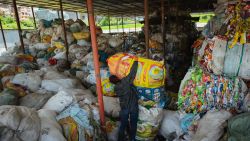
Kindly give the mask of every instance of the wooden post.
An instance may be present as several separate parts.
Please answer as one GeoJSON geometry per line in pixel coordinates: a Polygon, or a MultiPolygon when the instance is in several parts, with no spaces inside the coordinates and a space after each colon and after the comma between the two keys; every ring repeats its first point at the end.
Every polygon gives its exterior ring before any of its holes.
{"type": "Polygon", "coordinates": [[[31,7],[33,19],[34,25],[36,30],[36,28],[37,28],[35,16],[33,7],[31,7]]]}
{"type": "Polygon", "coordinates": [[[19,18],[18,11],[16,3],[16,0],[12,0],[14,9],[15,16],[17,24],[19,36],[21,45],[21,50],[22,48],[23,53],[25,53],[24,44],[22,36],[22,32],[19,18]]]}
{"type": "Polygon", "coordinates": [[[148,4],[148,0],[144,0],[144,18],[145,22],[144,27],[145,40],[146,46],[146,57],[149,58],[149,15],[148,4]]]}
{"type": "Polygon", "coordinates": [[[60,0],[60,8],[62,19],[62,25],[64,33],[64,36],[65,40],[64,40],[66,51],[66,57],[67,63],[69,61],[68,57],[69,53],[69,49],[67,39],[66,26],[65,28],[64,16],[63,11],[62,0],[60,0]]]}
{"type": "Polygon", "coordinates": [[[103,98],[101,82],[100,69],[98,53],[97,39],[96,34],[96,30],[94,17],[93,2],[92,0],[87,0],[87,12],[88,10],[89,23],[91,35],[91,41],[93,54],[94,64],[95,73],[96,81],[96,90],[98,95],[99,111],[101,124],[103,128],[101,129],[105,130],[105,120],[104,111],[103,98]]]}
{"type": "Polygon", "coordinates": [[[6,51],[7,51],[7,46],[5,37],[3,29],[1,19],[0,22],[0,26],[3,40],[6,51]]]}

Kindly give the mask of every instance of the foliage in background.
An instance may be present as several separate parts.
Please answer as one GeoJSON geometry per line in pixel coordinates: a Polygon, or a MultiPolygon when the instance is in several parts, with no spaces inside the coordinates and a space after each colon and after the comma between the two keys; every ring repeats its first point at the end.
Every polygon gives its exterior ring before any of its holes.
{"type": "Polygon", "coordinates": [[[198,24],[199,23],[206,23],[214,16],[216,15],[212,12],[208,12],[206,13],[192,13],[190,14],[192,18],[193,17],[200,17],[198,24]]]}
{"type": "MultiPolygon", "coordinates": [[[[17,25],[14,17],[8,16],[0,16],[1,22],[2,20],[3,29],[17,29],[17,25]]],[[[29,19],[20,21],[21,27],[23,29],[34,29],[34,26],[33,21],[30,17],[29,19]]]]}

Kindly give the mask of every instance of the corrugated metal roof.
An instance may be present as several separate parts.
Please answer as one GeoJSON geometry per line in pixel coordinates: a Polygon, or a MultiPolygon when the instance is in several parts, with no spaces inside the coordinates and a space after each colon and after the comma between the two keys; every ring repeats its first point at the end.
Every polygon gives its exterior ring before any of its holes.
{"type": "MultiPolygon", "coordinates": [[[[106,15],[110,14],[112,16],[133,16],[135,15],[142,16],[144,11],[143,9],[145,7],[143,6],[144,0],[94,0],[93,5],[95,10],[95,14],[100,15],[106,15]]],[[[179,5],[180,9],[184,10],[191,9],[193,12],[202,10],[207,11],[212,9],[213,8],[212,3],[216,3],[216,0],[170,0],[170,2],[167,1],[169,0],[165,0],[165,5],[172,4],[179,5]]],[[[60,9],[59,4],[59,0],[16,0],[17,5],[21,6],[46,8],[51,9],[58,10],[60,9]]],[[[63,9],[66,11],[85,12],[87,11],[86,6],[86,0],[62,0],[63,4],[63,9]]],[[[149,0],[149,3],[150,11],[155,10],[160,8],[160,0],[149,0]]],[[[0,3],[7,4],[12,4],[12,0],[0,0],[0,3]]]]}

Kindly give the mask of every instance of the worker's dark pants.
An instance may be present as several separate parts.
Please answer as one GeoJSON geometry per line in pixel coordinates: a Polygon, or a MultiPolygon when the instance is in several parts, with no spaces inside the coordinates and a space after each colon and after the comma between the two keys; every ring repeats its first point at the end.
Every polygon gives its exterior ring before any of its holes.
{"type": "Polygon", "coordinates": [[[128,126],[129,126],[129,135],[130,141],[135,141],[136,133],[137,129],[138,113],[138,109],[131,111],[130,111],[127,109],[122,109],[120,112],[120,116],[121,124],[119,130],[119,134],[118,141],[126,141],[125,132],[128,126]]]}

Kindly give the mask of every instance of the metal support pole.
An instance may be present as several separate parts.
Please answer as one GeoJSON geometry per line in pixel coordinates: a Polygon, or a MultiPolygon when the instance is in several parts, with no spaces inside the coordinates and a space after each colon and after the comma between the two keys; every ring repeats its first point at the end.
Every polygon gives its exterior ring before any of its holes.
{"type": "Polygon", "coordinates": [[[15,16],[17,24],[19,36],[21,44],[21,48],[23,52],[24,53],[25,53],[24,44],[22,36],[22,32],[20,23],[19,19],[18,10],[17,9],[16,0],[12,0],[15,14],[15,16]]]}
{"type": "Polygon", "coordinates": [[[93,55],[94,63],[95,72],[96,82],[96,90],[98,95],[99,111],[101,124],[103,128],[104,131],[105,129],[104,127],[105,125],[104,106],[103,102],[103,98],[101,82],[100,69],[98,53],[97,41],[95,25],[94,15],[93,4],[93,0],[87,0],[87,8],[89,20],[89,23],[91,35],[91,39],[93,55]]]}
{"type": "Polygon", "coordinates": [[[124,27],[123,16],[122,17],[122,25],[123,37],[124,39],[124,35],[125,31],[124,33],[124,27]]]}
{"type": "Polygon", "coordinates": [[[136,18],[136,14],[135,17],[135,34],[136,32],[136,21],[137,23],[136,18]]]}
{"type": "Polygon", "coordinates": [[[148,11],[149,13],[148,6],[148,0],[144,0],[144,21],[145,19],[144,29],[146,48],[146,57],[149,58],[149,15],[148,11]]]}
{"type": "Polygon", "coordinates": [[[33,19],[34,25],[36,30],[37,27],[36,22],[36,21],[34,13],[34,11],[33,7],[31,7],[33,19]]]}
{"type": "Polygon", "coordinates": [[[3,40],[5,47],[5,48],[7,52],[7,46],[4,33],[1,20],[0,21],[0,26],[3,40]]]}
{"type": "Polygon", "coordinates": [[[67,39],[67,35],[65,25],[63,11],[62,0],[60,0],[60,8],[62,19],[62,24],[64,35],[65,40],[64,40],[66,51],[66,59],[68,63],[69,60],[68,59],[69,51],[67,39]]]}
{"type": "Polygon", "coordinates": [[[108,15],[109,27],[109,33],[111,33],[111,28],[110,17],[109,8],[108,10],[108,15]]]}
{"type": "Polygon", "coordinates": [[[118,27],[119,29],[118,25],[119,27],[118,22],[118,17],[117,20],[117,32],[119,32],[118,27]]]}
{"type": "Polygon", "coordinates": [[[78,12],[74,12],[76,13],[76,19],[79,19],[78,14],[78,12]]]}
{"type": "Polygon", "coordinates": [[[161,24],[162,28],[162,35],[163,43],[163,47],[164,55],[163,53],[164,59],[164,64],[165,62],[166,49],[165,46],[165,11],[164,4],[164,0],[161,0],[161,16],[162,24],[161,22],[162,26],[161,24]]]}
{"type": "Polygon", "coordinates": [[[60,14],[58,10],[57,12],[58,18],[60,18],[60,14]]]}

